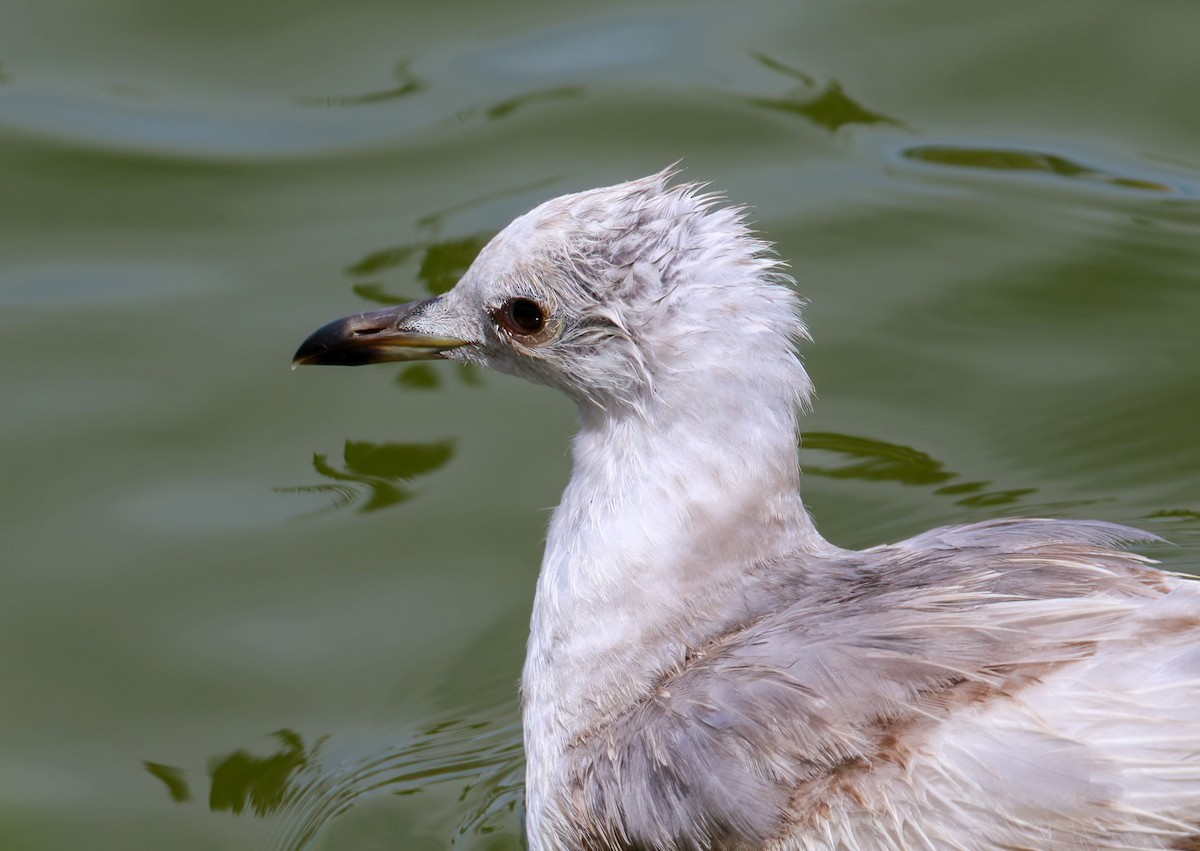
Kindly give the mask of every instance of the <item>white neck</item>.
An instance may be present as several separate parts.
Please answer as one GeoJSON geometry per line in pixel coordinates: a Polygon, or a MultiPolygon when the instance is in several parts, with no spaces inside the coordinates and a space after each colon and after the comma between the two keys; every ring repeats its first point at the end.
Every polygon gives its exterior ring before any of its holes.
{"type": "Polygon", "coordinates": [[[531,814],[553,786],[553,768],[568,744],[645,697],[662,674],[681,663],[689,647],[701,646],[734,615],[738,599],[727,594],[755,564],[799,550],[827,547],[815,531],[800,499],[797,436],[797,388],[809,385],[788,339],[786,356],[747,383],[739,373],[762,366],[762,360],[706,374],[702,386],[668,388],[643,410],[614,414],[584,407],[574,447],[574,472],[551,524],[536,596],[523,684],[531,814]]]}

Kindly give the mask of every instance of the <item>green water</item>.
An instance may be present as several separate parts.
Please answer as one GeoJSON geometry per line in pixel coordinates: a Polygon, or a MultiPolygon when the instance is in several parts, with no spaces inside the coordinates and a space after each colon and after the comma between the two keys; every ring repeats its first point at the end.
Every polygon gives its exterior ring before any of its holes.
{"type": "Polygon", "coordinates": [[[881,543],[939,524],[1013,514],[1096,517],[1145,525],[1175,542],[1152,553],[1179,570],[1200,566],[1200,69],[1195,2],[814,2],[518,4],[191,0],[5,0],[0,7],[0,381],[4,487],[0,492],[0,849],[519,849],[521,756],[514,693],[544,526],[566,476],[573,409],[551,392],[449,365],[288,371],[291,352],[314,327],[348,312],[449,287],[484,240],[517,214],[551,195],[639,176],[674,162],[745,204],[793,267],[816,340],[804,352],[820,394],[804,453],[806,494],[824,534],[845,547],[881,543]]]}

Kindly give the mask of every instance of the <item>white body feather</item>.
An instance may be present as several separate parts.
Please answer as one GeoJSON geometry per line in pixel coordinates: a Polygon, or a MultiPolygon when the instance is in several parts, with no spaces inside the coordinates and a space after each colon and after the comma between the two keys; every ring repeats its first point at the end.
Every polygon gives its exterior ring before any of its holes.
{"type": "Polygon", "coordinates": [[[1014,695],[955,712],[901,767],[888,764],[862,783],[861,802],[836,804],[818,830],[796,832],[777,843],[775,848],[808,850],[875,849],[1099,849],[1194,848],[1200,811],[1200,713],[1195,696],[1200,692],[1200,653],[1195,634],[1195,613],[1200,607],[1200,587],[1188,583],[1155,600],[1091,599],[1012,604],[1016,617],[1064,618],[1063,642],[1069,642],[1079,622],[1106,626],[1095,653],[1064,667],[1014,695]],[[1172,643],[1160,625],[1172,621],[1183,611],[1189,634],[1172,643]]]}

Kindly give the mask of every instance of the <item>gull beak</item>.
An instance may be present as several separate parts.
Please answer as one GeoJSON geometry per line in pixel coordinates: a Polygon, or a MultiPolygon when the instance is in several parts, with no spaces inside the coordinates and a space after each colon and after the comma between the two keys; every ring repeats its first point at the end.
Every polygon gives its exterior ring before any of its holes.
{"type": "Polygon", "coordinates": [[[294,355],[293,367],[304,365],[329,365],[352,366],[384,362],[435,359],[442,357],[444,351],[466,345],[468,341],[456,338],[435,335],[421,329],[426,311],[440,299],[435,298],[361,313],[334,321],[320,328],[305,340],[294,355]]]}

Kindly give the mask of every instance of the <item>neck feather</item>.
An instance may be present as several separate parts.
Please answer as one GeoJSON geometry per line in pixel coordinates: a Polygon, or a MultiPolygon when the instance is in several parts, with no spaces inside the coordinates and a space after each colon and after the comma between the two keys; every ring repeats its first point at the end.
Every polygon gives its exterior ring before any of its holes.
{"type": "Polygon", "coordinates": [[[774,359],[774,368],[763,371],[764,357],[744,361],[741,374],[726,363],[688,381],[660,384],[653,404],[616,414],[583,406],[571,480],[551,523],[536,599],[523,684],[531,790],[550,779],[556,759],[567,745],[645,697],[665,672],[682,663],[689,648],[699,647],[746,615],[738,589],[758,566],[797,551],[826,547],[812,525],[799,495],[797,387],[805,394],[810,384],[788,341],[785,354],[774,359]]]}

